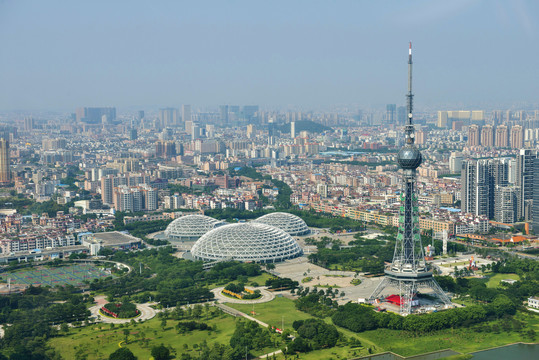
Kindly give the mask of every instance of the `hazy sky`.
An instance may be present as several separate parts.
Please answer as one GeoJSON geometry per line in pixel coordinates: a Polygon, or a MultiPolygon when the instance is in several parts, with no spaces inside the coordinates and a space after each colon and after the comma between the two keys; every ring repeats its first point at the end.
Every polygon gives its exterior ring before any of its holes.
{"type": "Polygon", "coordinates": [[[418,106],[429,107],[459,104],[472,107],[505,105],[517,102],[539,103],[539,1],[510,0],[340,1],[293,0],[281,1],[202,1],[72,0],[60,1],[0,0],[0,110],[30,109],[71,110],[79,106],[116,106],[121,109],[131,106],[178,106],[184,103],[200,106],[226,104],[258,104],[264,107],[329,108],[338,105],[378,106],[387,103],[404,103],[407,75],[407,49],[409,39],[414,42],[414,91],[418,106]]]}

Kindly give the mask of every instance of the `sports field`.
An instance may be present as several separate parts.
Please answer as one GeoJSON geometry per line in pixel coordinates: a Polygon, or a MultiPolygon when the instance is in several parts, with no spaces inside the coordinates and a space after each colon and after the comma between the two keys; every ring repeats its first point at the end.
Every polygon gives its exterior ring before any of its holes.
{"type": "Polygon", "coordinates": [[[90,264],[76,264],[72,265],[55,267],[41,266],[28,269],[24,269],[1,274],[2,280],[7,282],[7,278],[11,278],[11,283],[17,284],[35,285],[61,286],[66,285],[81,286],[85,280],[91,281],[94,279],[112,276],[110,272],[90,264]]]}

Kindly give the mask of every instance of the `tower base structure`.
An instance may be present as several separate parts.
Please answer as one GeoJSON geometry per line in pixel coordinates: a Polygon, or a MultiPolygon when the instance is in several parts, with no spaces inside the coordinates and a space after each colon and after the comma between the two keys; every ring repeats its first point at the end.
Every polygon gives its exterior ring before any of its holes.
{"type": "Polygon", "coordinates": [[[436,282],[432,276],[432,272],[414,273],[407,274],[386,270],[386,275],[382,281],[377,287],[369,299],[371,301],[378,299],[386,290],[393,289],[400,295],[399,308],[399,313],[402,315],[407,315],[411,314],[414,303],[414,296],[423,288],[430,288],[435,294],[437,298],[447,306],[452,304],[449,298],[436,282]]]}

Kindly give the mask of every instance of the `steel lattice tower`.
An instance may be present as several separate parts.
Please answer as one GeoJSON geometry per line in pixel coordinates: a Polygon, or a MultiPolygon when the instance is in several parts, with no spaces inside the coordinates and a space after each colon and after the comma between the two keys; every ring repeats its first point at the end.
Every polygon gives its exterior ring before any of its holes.
{"type": "Polygon", "coordinates": [[[408,116],[405,127],[405,144],[398,153],[398,163],[403,171],[403,191],[400,196],[401,204],[399,214],[399,224],[393,260],[390,266],[385,271],[385,277],[372,294],[370,300],[376,299],[388,288],[395,288],[401,296],[400,307],[400,315],[409,315],[412,311],[412,301],[419,288],[431,288],[445,305],[450,305],[451,301],[435,281],[426,263],[420,235],[416,188],[416,170],[422,162],[422,155],[414,143],[413,106],[412,81],[412,48],[410,42],[408,68],[408,83],[407,104],[408,116]]]}

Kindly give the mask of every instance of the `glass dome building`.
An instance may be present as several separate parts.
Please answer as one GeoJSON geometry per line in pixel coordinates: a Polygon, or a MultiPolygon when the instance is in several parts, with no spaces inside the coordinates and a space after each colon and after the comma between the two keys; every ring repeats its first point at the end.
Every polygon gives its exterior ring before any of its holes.
{"type": "Polygon", "coordinates": [[[164,233],[166,238],[170,240],[183,241],[196,241],[203,235],[217,227],[225,224],[225,223],[207,216],[195,214],[196,215],[186,215],[172,221],[167,227],[164,233]]]}
{"type": "Polygon", "coordinates": [[[297,216],[289,213],[279,212],[275,212],[263,216],[253,221],[254,222],[267,224],[278,228],[284,231],[293,236],[297,236],[309,234],[310,230],[304,220],[297,216]]]}
{"type": "Polygon", "coordinates": [[[296,257],[302,255],[302,249],[295,240],[289,234],[278,228],[266,224],[252,222],[248,223],[231,224],[219,227],[203,235],[194,245],[191,250],[191,254],[195,259],[207,261],[226,260],[249,261],[266,263],[277,262],[296,257]]]}

